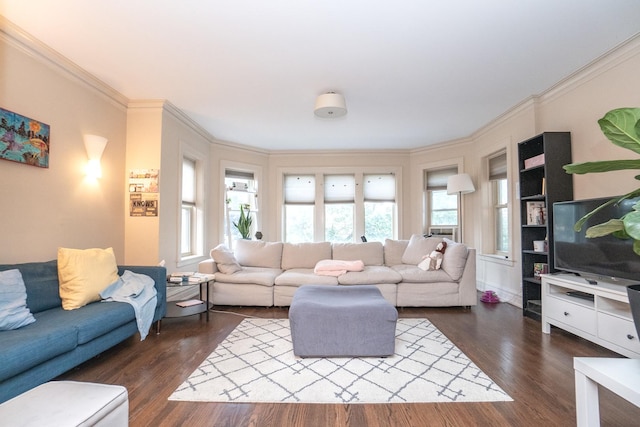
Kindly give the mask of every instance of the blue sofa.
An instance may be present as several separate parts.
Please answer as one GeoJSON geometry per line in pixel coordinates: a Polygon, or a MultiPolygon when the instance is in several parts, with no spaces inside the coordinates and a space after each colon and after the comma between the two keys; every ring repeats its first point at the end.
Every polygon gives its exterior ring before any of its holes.
{"type": "MultiPolygon", "coordinates": [[[[63,310],[58,291],[59,286],[56,260],[50,261],[8,265],[0,265],[0,271],[19,268],[25,284],[27,295],[27,305],[35,318],[35,322],[16,330],[0,331],[0,402],[3,402],[53,378],[86,361],[137,333],[138,329],[133,308],[130,304],[119,302],[95,302],[74,310],[63,310]]],[[[158,321],[164,317],[166,310],[166,271],[165,267],[137,266],[119,266],[119,276],[126,270],[147,275],[154,279],[157,292],[157,303],[153,321],[158,321]]]]}

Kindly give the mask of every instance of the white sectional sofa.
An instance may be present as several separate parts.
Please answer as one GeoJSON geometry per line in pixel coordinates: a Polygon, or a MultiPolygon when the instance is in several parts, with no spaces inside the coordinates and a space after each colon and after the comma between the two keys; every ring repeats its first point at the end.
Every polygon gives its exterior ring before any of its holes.
{"type": "Polygon", "coordinates": [[[425,271],[417,267],[423,257],[430,254],[443,239],[413,235],[410,240],[386,240],[383,246],[381,242],[345,243],[315,242],[311,243],[291,243],[237,240],[234,254],[225,251],[220,246],[211,251],[211,258],[199,263],[199,272],[216,274],[212,288],[212,302],[217,305],[268,306],[289,306],[297,288],[306,284],[337,286],[375,285],[380,289],[384,297],[396,307],[469,306],[476,305],[476,270],[475,249],[448,240],[440,270],[425,271]],[[313,272],[318,261],[328,259],[347,261],[362,261],[364,265],[363,271],[351,271],[335,276],[320,275],[313,272]]]}

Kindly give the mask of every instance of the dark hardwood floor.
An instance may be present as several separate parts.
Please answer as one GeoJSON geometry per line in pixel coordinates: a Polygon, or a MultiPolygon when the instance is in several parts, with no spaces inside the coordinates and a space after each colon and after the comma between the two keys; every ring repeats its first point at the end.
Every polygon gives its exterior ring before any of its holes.
{"type": "MultiPolygon", "coordinates": [[[[143,343],[135,336],[64,375],[60,379],[124,385],[129,391],[130,425],[135,426],[471,426],[569,426],[576,425],[573,356],[602,357],[622,357],[615,353],[555,328],[550,336],[542,333],[540,322],[522,317],[521,310],[508,304],[489,305],[480,303],[469,310],[458,308],[441,308],[399,309],[400,317],[426,317],[513,398],[514,402],[344,405],[298,404],[228,404],[167,401],[169,396],[237,325],[244,318],[234,313],[271,318],[287,318],[287,308],[215,307],[207,324],[204,315],[163,320],[160,335],[151,334],[143,343]]],[[[600,389],[600,411],[603,426],[637,426],[640,422],[640,409],[606,390],[600,389]]]]}

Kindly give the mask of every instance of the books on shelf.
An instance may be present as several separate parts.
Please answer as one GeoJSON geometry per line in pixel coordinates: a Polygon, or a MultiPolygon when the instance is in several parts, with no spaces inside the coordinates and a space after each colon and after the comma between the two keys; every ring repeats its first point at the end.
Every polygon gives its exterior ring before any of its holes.
{"type": "Polygon", "coordinates": [[[546,225],[546,207],[544,201],[530,201],[526,203],[527,211],[527,225],[546,225]]]}

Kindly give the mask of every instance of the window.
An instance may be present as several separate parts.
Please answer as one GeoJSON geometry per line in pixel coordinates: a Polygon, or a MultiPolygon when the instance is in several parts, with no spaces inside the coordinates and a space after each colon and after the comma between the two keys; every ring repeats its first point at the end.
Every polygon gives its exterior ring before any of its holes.
{"type": "Polygon", "coordinates": [[[507,255],[509,251],[509,222],[507,166],[506,152],[503,152],[489,158],[489,178],[491,185],[495,233],[495,254],[507,255]]]}
{"type": "Polygon", "coordinates": [[[196,183],[196,163],[193,159],[183,158],[182,169],[181,214],[181,237],[180,252],[182,258],[195,255],[197,254],[196,239],[196,233],[197,225],[196,218],[197,210],[196,198],[197,190],[196,183]]]}
{"type": "Polygon", "coordinates": [[[439,169],[425,171],[427,215],[426,223],[428,228],[439,227],[458,227],[458,195],[448,195],[446,190],[448,177],[457,174],[457,167],[447,167],[439,169]]]}
{"type": "Polygon", "coordinates": [[[284,240],[291,243],[310,242],[314,241],[314,228],[316,180],[314,175],[284,175],[284,240]]]}
{"type": "Polygon", "coordinates": [[[396,237],[397,232],[396,173],[372,173],[349,169],[349,173],[318,171],[312,174],[283,174],[283,191],[284,197],[282,225],[283,240],[292,243],[319,241],[342,242],[359,242],[362,235],[366,236],[367,240],[384,242],[387,238],[391,239],[396,237]]]}
{"type": "Polygon", "coordinates": [[[225,240],[230,248],[233,248],[233,243],[238,239],[242,238],[241,234],[233,224],[238,222],[240,215],[240,208],[242,208],[246,214],[250,215],[252,219],[251,234],[260,229],[257,223],[257,205],[256,201],[258,188],[258,183],[254,178],[254,174],[250,172],[229,169],[225,169],[225,201],[226,205],[224,222],[225,240]]]}
{"type": "Polygon", "coordinates": [[[325,233],[324,240],[332,242],[354,242],[354,230],[355,180],[353,175],[324,175],[324,183],[325,233]]]}
{"type": "Polygon", "coordinates": [[[363,194],[364,198],[364,222],[365,236],[370,241],[378,241],[383,242],[388,238],[393,238],[395,227],[395,215],[396,183],[394,174],[364,174],[363,194]]]}

